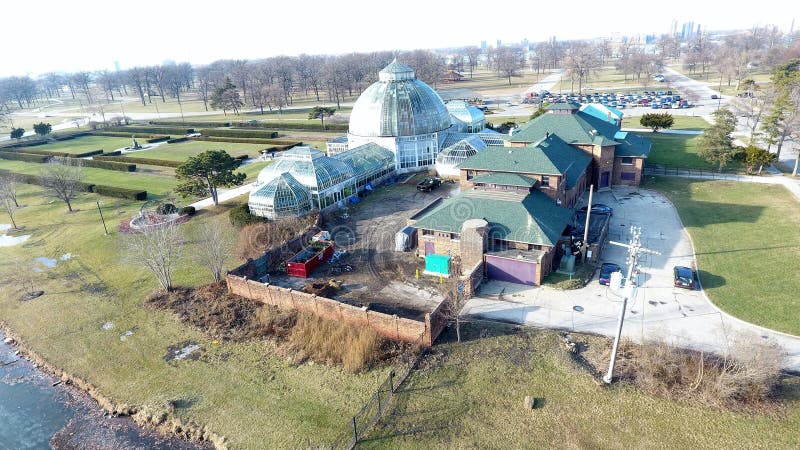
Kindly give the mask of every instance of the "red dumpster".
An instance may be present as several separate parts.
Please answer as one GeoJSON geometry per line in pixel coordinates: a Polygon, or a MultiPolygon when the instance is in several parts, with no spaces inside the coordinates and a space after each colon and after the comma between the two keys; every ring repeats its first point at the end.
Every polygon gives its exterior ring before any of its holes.
{"type": "Polygon", "coordinates": [[[334,252],[334,243],[331,241],[317,241],[312,243],[291,258],[286,261],[286,268],[288,276],[300,277],[307,278],[315,268],[329,259],[334,252]]]}

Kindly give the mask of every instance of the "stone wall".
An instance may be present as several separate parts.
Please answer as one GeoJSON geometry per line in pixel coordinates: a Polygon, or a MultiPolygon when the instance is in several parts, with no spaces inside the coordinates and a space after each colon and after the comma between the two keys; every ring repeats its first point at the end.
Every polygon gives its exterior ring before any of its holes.
{"type": "Polygon", "coordinates": [[[383,336],[391,339],[431,346],[446,324],[446,315],[442,313],[444,301],[430,314],[426,314],[424,322],[374,311],[303,292],[262,283],[229,273],[225,279],[229,292],[284,309],[292,309],[309,313],[328,319],[360,326],[368,326],[383,336]]]}

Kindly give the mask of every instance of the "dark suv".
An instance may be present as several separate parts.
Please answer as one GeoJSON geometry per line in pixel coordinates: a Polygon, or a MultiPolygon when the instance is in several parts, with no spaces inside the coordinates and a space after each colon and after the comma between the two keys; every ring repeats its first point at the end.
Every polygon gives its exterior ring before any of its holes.
{"type": "Polygon", "coordinates": [[[674,286],[687,289],[694,290],[696,285],[695,281],[696,277],[694,270],[690,268],[682,266],[674,266],[674,286]]]}
{"type": "Polygon", "coordinates": [[[416,187],[418,191],[429,192],[441,185],[441,179],[434,177],[428,177],[419,182],[416,187]]]}

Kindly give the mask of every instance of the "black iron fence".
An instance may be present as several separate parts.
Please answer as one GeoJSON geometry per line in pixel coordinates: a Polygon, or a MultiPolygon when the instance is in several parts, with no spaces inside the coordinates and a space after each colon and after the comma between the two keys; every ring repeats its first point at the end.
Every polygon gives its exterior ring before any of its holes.
{"type": "Polygon", "coordinates": [[[689,178],[716,179],[740,180],[744,180],[755,177],[752,175],[748,175],[740,170],[723,168],[723,171],[714,170],[656,165],[645,165],[643,172],[644,175],[652,175],[675,176],[689,178]]]}
{"type": "Polygon", "coordinates": [[[389,408],[391,400],[413,371],[427,352],[427,348],[422,345],[422,336],[418,343],[419,351],[411,357],[398,369],[392,369],[385,380],[381,384],[377,390],[356,414],[350,418],[343,431],[327,448],[331,450],[347,449],[352,450],[356,445],[378,421],[389,408]]]}

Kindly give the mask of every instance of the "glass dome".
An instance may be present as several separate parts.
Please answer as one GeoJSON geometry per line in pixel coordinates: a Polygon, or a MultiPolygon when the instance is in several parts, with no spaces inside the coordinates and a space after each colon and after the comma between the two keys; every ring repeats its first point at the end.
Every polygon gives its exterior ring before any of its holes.
{"type": "Polygon", "coordinates": [[[435,166],[437,172],[440,176],[451,178],[459,176],[459,165],[469,158],[486,149],[487,145],[477,136],[473,135],[461,140],[446,148],[437,156],[435,166]]]}
{"type": "Polygon", "coordinates": [[[433,133],[448,129],[451,125],[450,116],[441,98],[431,87],[416,78],[413,69],[395,60],[379,73],[379,81],[368,87],[359,97],[354,105],[350,118],[349,133],[356,136],[377,137],[413,136],[433,133]]]}
{"type": "Polygon", "coordinates": [[[263,169],[259,174],[255,189],[285,173],[290,173],[298,182],[314,191],[323,191],[340,183],[350,180],[354,175],[352,169],[342,161],[326,156],[320,151],[306,146],[300,146],[284,152],[277,161],[263,169]]]}
{"type": "Polygon", "coordinates": [[[248,204],[252,214],[272,219],[283,217],[292,217],[306,214],[312,209],[311,196],[307,188],[300,183],[289,173],[284,173],[263,185],[250,195],[248,204]]]}

